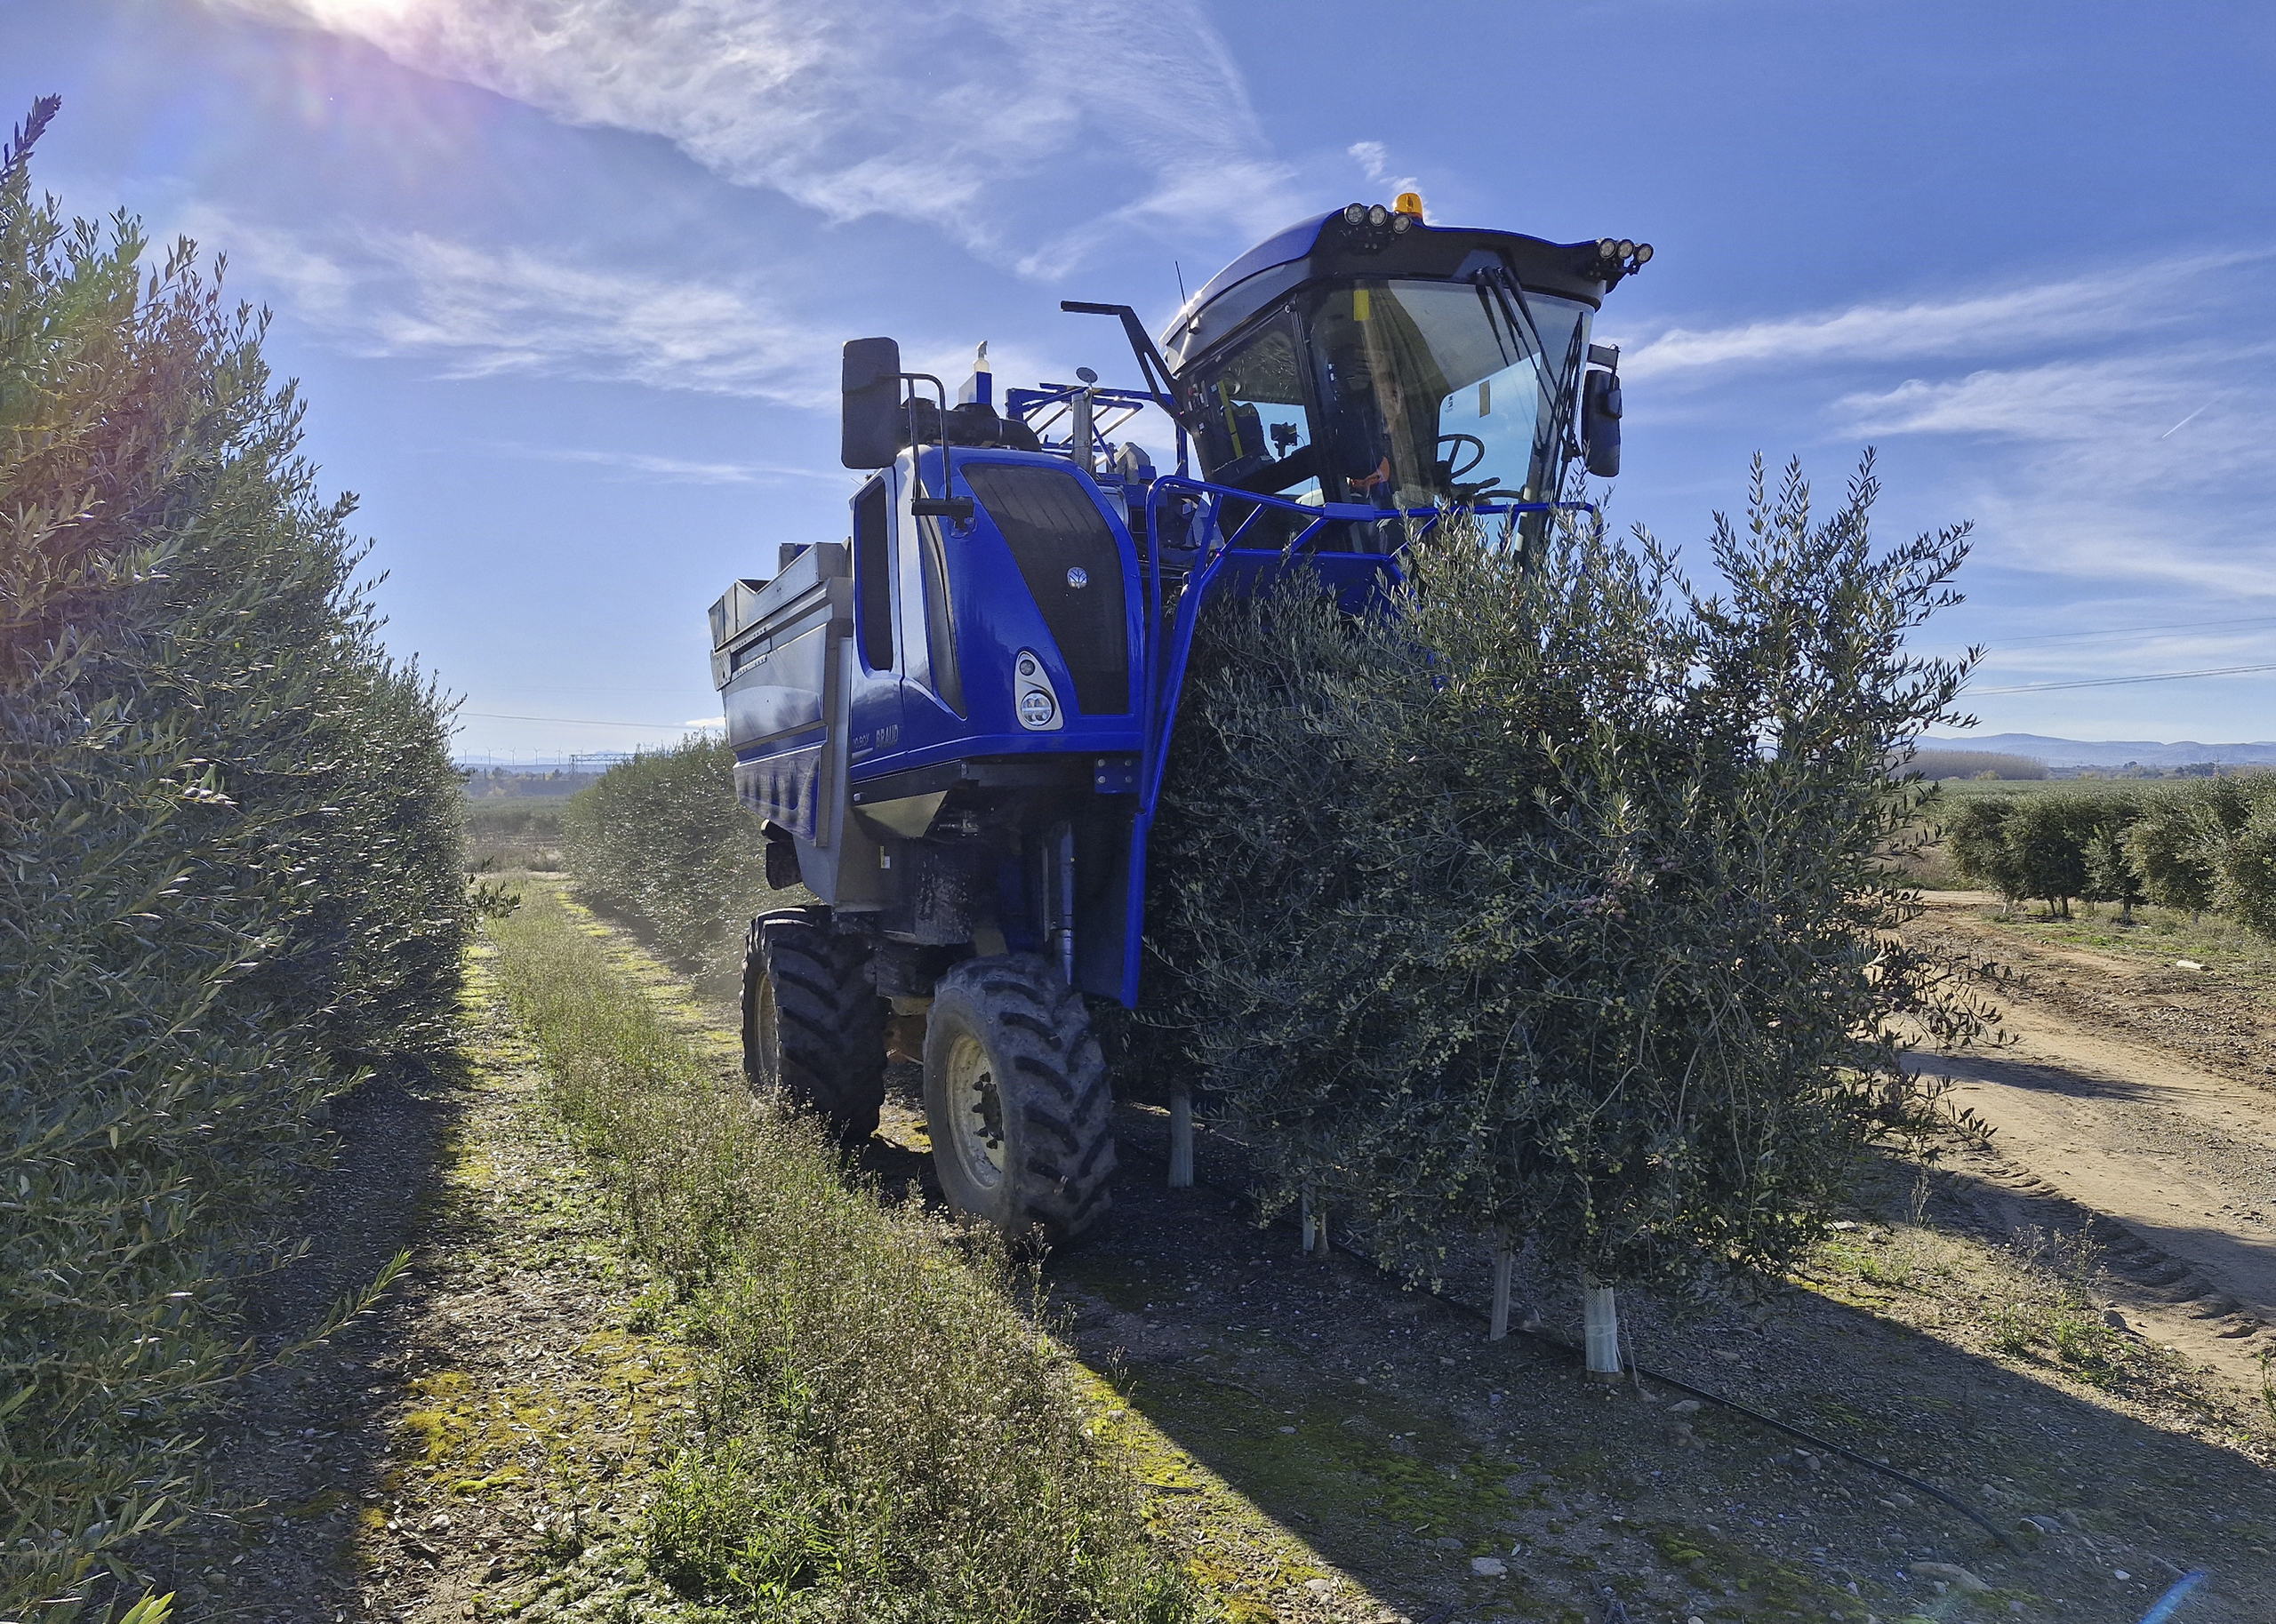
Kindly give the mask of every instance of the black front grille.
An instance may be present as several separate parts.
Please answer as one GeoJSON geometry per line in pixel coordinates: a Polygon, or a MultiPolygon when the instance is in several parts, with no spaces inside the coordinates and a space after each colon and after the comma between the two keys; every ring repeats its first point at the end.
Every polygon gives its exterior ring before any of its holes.
{"type": "Polygon", "coordinates": [[[1039,465],[968,464],[961,468],[979,501],[1002,532],[1073,680],[1077,708],[1086,715],[1128,715],[1128,654],[1122,561],[1113,529],[1073,473],[1039,465]],[[1070,572],[1079,572],[1084,585],[1070,585],[1070,572]]]}

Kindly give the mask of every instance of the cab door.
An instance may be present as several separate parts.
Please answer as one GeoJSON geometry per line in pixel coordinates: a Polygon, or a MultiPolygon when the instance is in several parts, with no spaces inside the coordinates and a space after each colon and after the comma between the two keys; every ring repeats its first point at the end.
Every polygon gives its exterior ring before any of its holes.
{"type": "Polygon", "coordinates": [[[957,612],[950,597],[950,551],[958,540],[947,519],[915,516],[910,511],[911,485],[904,480],[895,508],[897,577],[904,749],[918,756],[931,748],[954,744],[967,734],[960,659],[956,638],[957,612]]]}
{"type": "Polygon", "coordinates": [[[875,775],[906,753],[902,733],[906,654],[900,631],[901,525],[896,523],[894,490],[897,470],[886,470],[864,485],[853,502],[853,568],[854,613],[847,746],[848,776],[856,780],[875,775]]]}

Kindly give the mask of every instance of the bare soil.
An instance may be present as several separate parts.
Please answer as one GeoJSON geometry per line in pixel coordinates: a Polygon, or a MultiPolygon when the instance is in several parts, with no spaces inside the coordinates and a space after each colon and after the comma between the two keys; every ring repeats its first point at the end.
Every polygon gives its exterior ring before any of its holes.
{"type": "MultiPolygon", "coordinates": [[[[1909,1221],[1910,1174],[1886,1168],[1841,1241],[1769,1302],[1686,1314],[1638,1297],[1623,1311],[1639,1364],[1741,1401],[1942,1487],[1983,1510],[2022,1548],[2005,1551],[1951,1512],[1888,1480],[1712,1406],[1684,1412],[1685,1396],[1652,1381],[1607,1389],[1588,1380],[1564,1348],[1526,1337],[1495,1345],[1464,1304],[1408,1292],[1357,1259],[1304,1260],[1292,1227],[1259,1230],[1223,1196],[1126,1180],[1114,1236],[1058,1266],[1062,1289],[1080,1311],[1074,1345],[1158,1440],[1142,1456],[1164,1469],[1159,1516],[1264,1617],[1289,1620],[1604,1619],[1614,1598],[1635,1624],[1648,1620],[1995,1616],[2129,1621],[2187,1567],[2210,1565],[2221,1582],[2192,1602],[2194,1617],[2250,1619],[2272,1587],[2265,1461],[2248,1452],[2249,1417],[2176,1360],[2130,1347],[2086,1379],[2047,1352],[2000,1353],[2000,1313],[2040,1287],[1981,1221],[1963,1180],[1935,1178],[1925,1223],[1909,1221]],[[1920,1562],[1957,1564],[1988,1587],[1971,1599],[1940,1592],[1920,1562]],[[1506,1572],[1476,1574],[1479,1556],[1497,1558],[1506,1572]]],[[[1523,1290],[1548,1328],[1577,1329],[1576,1294],[1535,1277],[1523,1290]]],[[[1203,1177],[1238,1188],[1238,1148],[1204,1137],[1203,1177]]],[[[1447,1283],[1456,1300],[1484,1300],[1483,1263],[1447,1283]]],[[[1127,1137],[1142,1145],[1148,1124],[1133,1111],[1127,1137]]]]}
{"type": "MultiPolygon", "coordinates": [[[[1892,1156],[1869,1167],[1846,1228],[1764,1300],[1690,1308],[1627,1295],[1623,1317],[1640,1364],[1727,1396],[1941,1487],[1989,1516],[2014,1548],[1903,1485],[1658,1383],[1595,1384],[1553,1338],[1578,1323],[1571,1283],[1526,1276],[1519,1295],[1545,1335],[1486,1340],[1484,1255],[1453,1258],[1441,1297],[1407,1289],[1354,1255],[1302,1256],[1294,1228],[1251,1221],[1240,1144],[1204,1132],[1198,1189],[1164,1188],[1162,1114],[1124,1108],[1125,1171],[1106,1231],[1049,1261],[1067,1341],[1096,1398],[1098,1437],[1148,1485],[1151,1518],[1235,1624],[1474,1621],[2007,1619],[2130,1624],[2185,1570],[2210,1571],[2178,1623],[2263,1620],[2276,1587],[2275,1411],[2164,1329],[2113,1238],[2099,1267],[2088,1244],[2112,1220],[2039,1164],[2077,1138],[2030,1124],[2020,1104],[1993,1141],[2000,1161],[1951,1160],[1929,1174],[1892,1156]],[[2150,1332],[2106,1326],[2104,1300],[2150,1332]]],[[[259,1385],[214,1430],[224,1478],[250,1508],[178,1539],[166,1559],[187,1620],[676,1619],[693,1615],[646,1576],[633,1533],[645,1488],[673,1442],[685,1348],[661,1323],[585,1168],[544,1114],[534,1071],[478,980],[466,1070],[365,1091],[341,1112],[341,1170],[308,1204],[314,1253],[263,1308],[280,1326],[303,1325],[402,1244],[415,1247],[412,1278],[325,1352],[259,1385]]],[[[907,1072],[864,1167],[886,1189],[931,1186],[907,1072]]],[[[621,958],[732,1064],[732,1022],[620,936],[621,958]]],[[[2146,1099],[2175,1112],[2199,1096],[2168,1077],[2146,1099]]],[[[2001,1110],[2008,1084],[1986,1073],[1966,1099],[2001,1110]]],[[[2087,1096],[2114,1112],[2108,1143],[2126,1143],[2121,1092],[2087,1096]]],[[[2055,1051],[2016,1050],[1997,1065],[2056,1066],[2055,1051]]],[[[2162,1230],[2141,1243],[2176,1260],[2162,1230]]],[[[1940,913],[1927,929],[1975,930],[1940,913]]]]}
{"type": "Polygon", "coordinates": [[[2251,1387],[2276,1342],[2276,1033],[2262,964],[2183,940],[2179,947],[2140,933],[2120,951],[2080,947],[2050,936],[2084,934],[2082,926],[2001,919],[1996,899],[1968,893],[1929,893],[1929,907],[1911,934],[1951,956],[2001,961],[2010,972],[2001,998],[2013,1043],[1992,1051],[1916,1057],[1919,1068],[1955,1078],[1954,1100],[1974,1109],[1997,1130],[1989,1146],[1970,1148],[1958,1163],[1975,1177],[1983,1211],[2015,1226],[2049,1219],[2072,1226],[2093,1220],[2109,1252],[2111,1303],[2143,1331],[2251,1387]]]}

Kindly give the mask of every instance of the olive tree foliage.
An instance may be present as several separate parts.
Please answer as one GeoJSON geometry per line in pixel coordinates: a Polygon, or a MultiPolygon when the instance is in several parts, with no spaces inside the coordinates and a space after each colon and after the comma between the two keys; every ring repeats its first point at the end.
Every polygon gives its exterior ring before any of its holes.
{"type": "Polygon", "coordinates": [[[2134,907],[2147,899],[2144,881],[2128,858],[2124,836],[2132,820],[2104,819],[2094,824],[2088,836],[2083,853],[2088,886],[2085,893],[2090,900],[2119,903],[2121,908],[2120,924],[2132,924],[2134,907]]]}
{"type": "Polygon", "coordinates": [[[1945,836],[1954,865],[1963,876],[1996,890],[2009,905],[2027,895],[2026,870],[2016,848],[2008,839],[2008,826],[2018,804],[2014,798],[2004,796],[1984,796],[1963,802],[1945,823],[1945,836]]]}
{"type": "Polygon", "coordinates": [[[2051,916],[2068,916],[2071,896],[2120,903],[2124,920],[2140,900],[2196,914],[2211,908],[2262,935],[2276,940],[2276,773],[2256,773],[2144,788],[2097,786],[2028,796],[1985,796],[1964,803],[1943,823],[1955,865],[1968,877],[1996,888],[2011,902],[2028,897],[2046,899],[2051,916]]]}
{"type": "Polygon", "coordinates": [[[375,1060],[448,1042],[466,916],[445,707],[421,675],[388,660],[352,578],[361,555],[344,530],[350,502],[321,499],[297,448],[302,408],[261,362],[260,318],[226,302],[188,243],[156,253],[130,218],[71,222],[30,189],[27,156],[56,104],[46,100],[0,156],[0,978],[12,990],[0,1026],[0,1613],[65,1591],[133,1536],[176,1516],[186,1462],[172,1435],[243,1361],[232,1307],[244,1275],[288,1254],[281,1215],[327,1148],[318,1108],[375,1060]]]}
{"type": "Polygon", "coordinates": [[[1184,707],[1154,848],[1145,1059],[1190,1079],[1256,1144],[1268,1207],[1308,1192],[1359,1217],[1385,1252],[1427,1275],[1464,1232],[1532,1236],[1543,1256],[1615,1281],[1687,1281],[1729,1268],[1776,1268],[1817,1234],[1859,1148],[1919,1102],[1891,1023],[1907,1014],[1961,1042],[1983,1018],[1957,982],[1896,940],[1909,902],[1883,855],[1928,791],[1884,771],[1929,724],[1946,722],[1968,663],[1911,655],[1905,635],[1955,596],[1964,528],[1877,549],[1868,523],[1878,488],[1868,460],[1831,515],[1817,519],[1798,467],[1773,488],[1756,462],[1744,524],[1715,520],[1712,592],[1695,588],[1647,532],[1623,542],[1592,524],[1556,531],[1530,564],[1478,529],[1444,523],[1408,551],[1405,579],[1374,613],[1349,616],[1300,579],[1259,602],[1214,608],[1184,707]]]}
{"type": "Polygon", "coordinates": [[[2225,809],[2222,838],[2213,841],[2215,879],[2211,906],[2266,939],[2276,940],[2276,775],[2258,774],[2241,780],[2220,780],[2233,785],[2238,792],[2225,809]]]}
{"type": "Polygon", "coordinates": [[[743,926],[759,909],[812,901],[802,889],[776,893],[765,884],[764,835],[758,820],[735,798],[733,748],[721,738],[692,735],[674,748],[641,754],[614,766],[572,799],[563,817],[563,855],[583,897],[606,908],[637,916],[651,927],[667,951],[686,966],[715,973],[741,967],[743,926]]]}
{"type": "Polygon", "coordinates": [[[2124,834],[2127,861],[2141,879],[2147,900],[2160,906],[2189,911],[2193,917],[2211,903],[2217,877],[2216,857],[2219,842],[2189,796],[2170,792],[2152,797],[2124,834]]]}
{"type": "Polygon", "coordinates": [[[2068,917],[2072,898],[2118,901],[2128,908],[2143,897],[2142,880],[2127,858],[2125,836],[2141,811],[2141,796],[2128,788],[2083,788],[2020,796],[1985,796],[1967,801],[1947,820],[1946,833],[1955,864],[1964,876],[1997,890],[2010,904],[2027,898],[2045,899],[2050,917],[2068,917]]]}

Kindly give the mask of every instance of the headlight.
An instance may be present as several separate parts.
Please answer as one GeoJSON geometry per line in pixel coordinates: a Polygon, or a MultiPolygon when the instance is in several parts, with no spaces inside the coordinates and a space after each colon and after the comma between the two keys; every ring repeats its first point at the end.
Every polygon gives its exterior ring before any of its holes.
{"type": "Polygon", "coordinates": [[[1050,695],[1039,690],[1030,688],[1022,694],[1019,700],[1019,715],[1023,724],[1033,729],[1047,728],[1055,716],[1055,703],[1050,695]]]}

